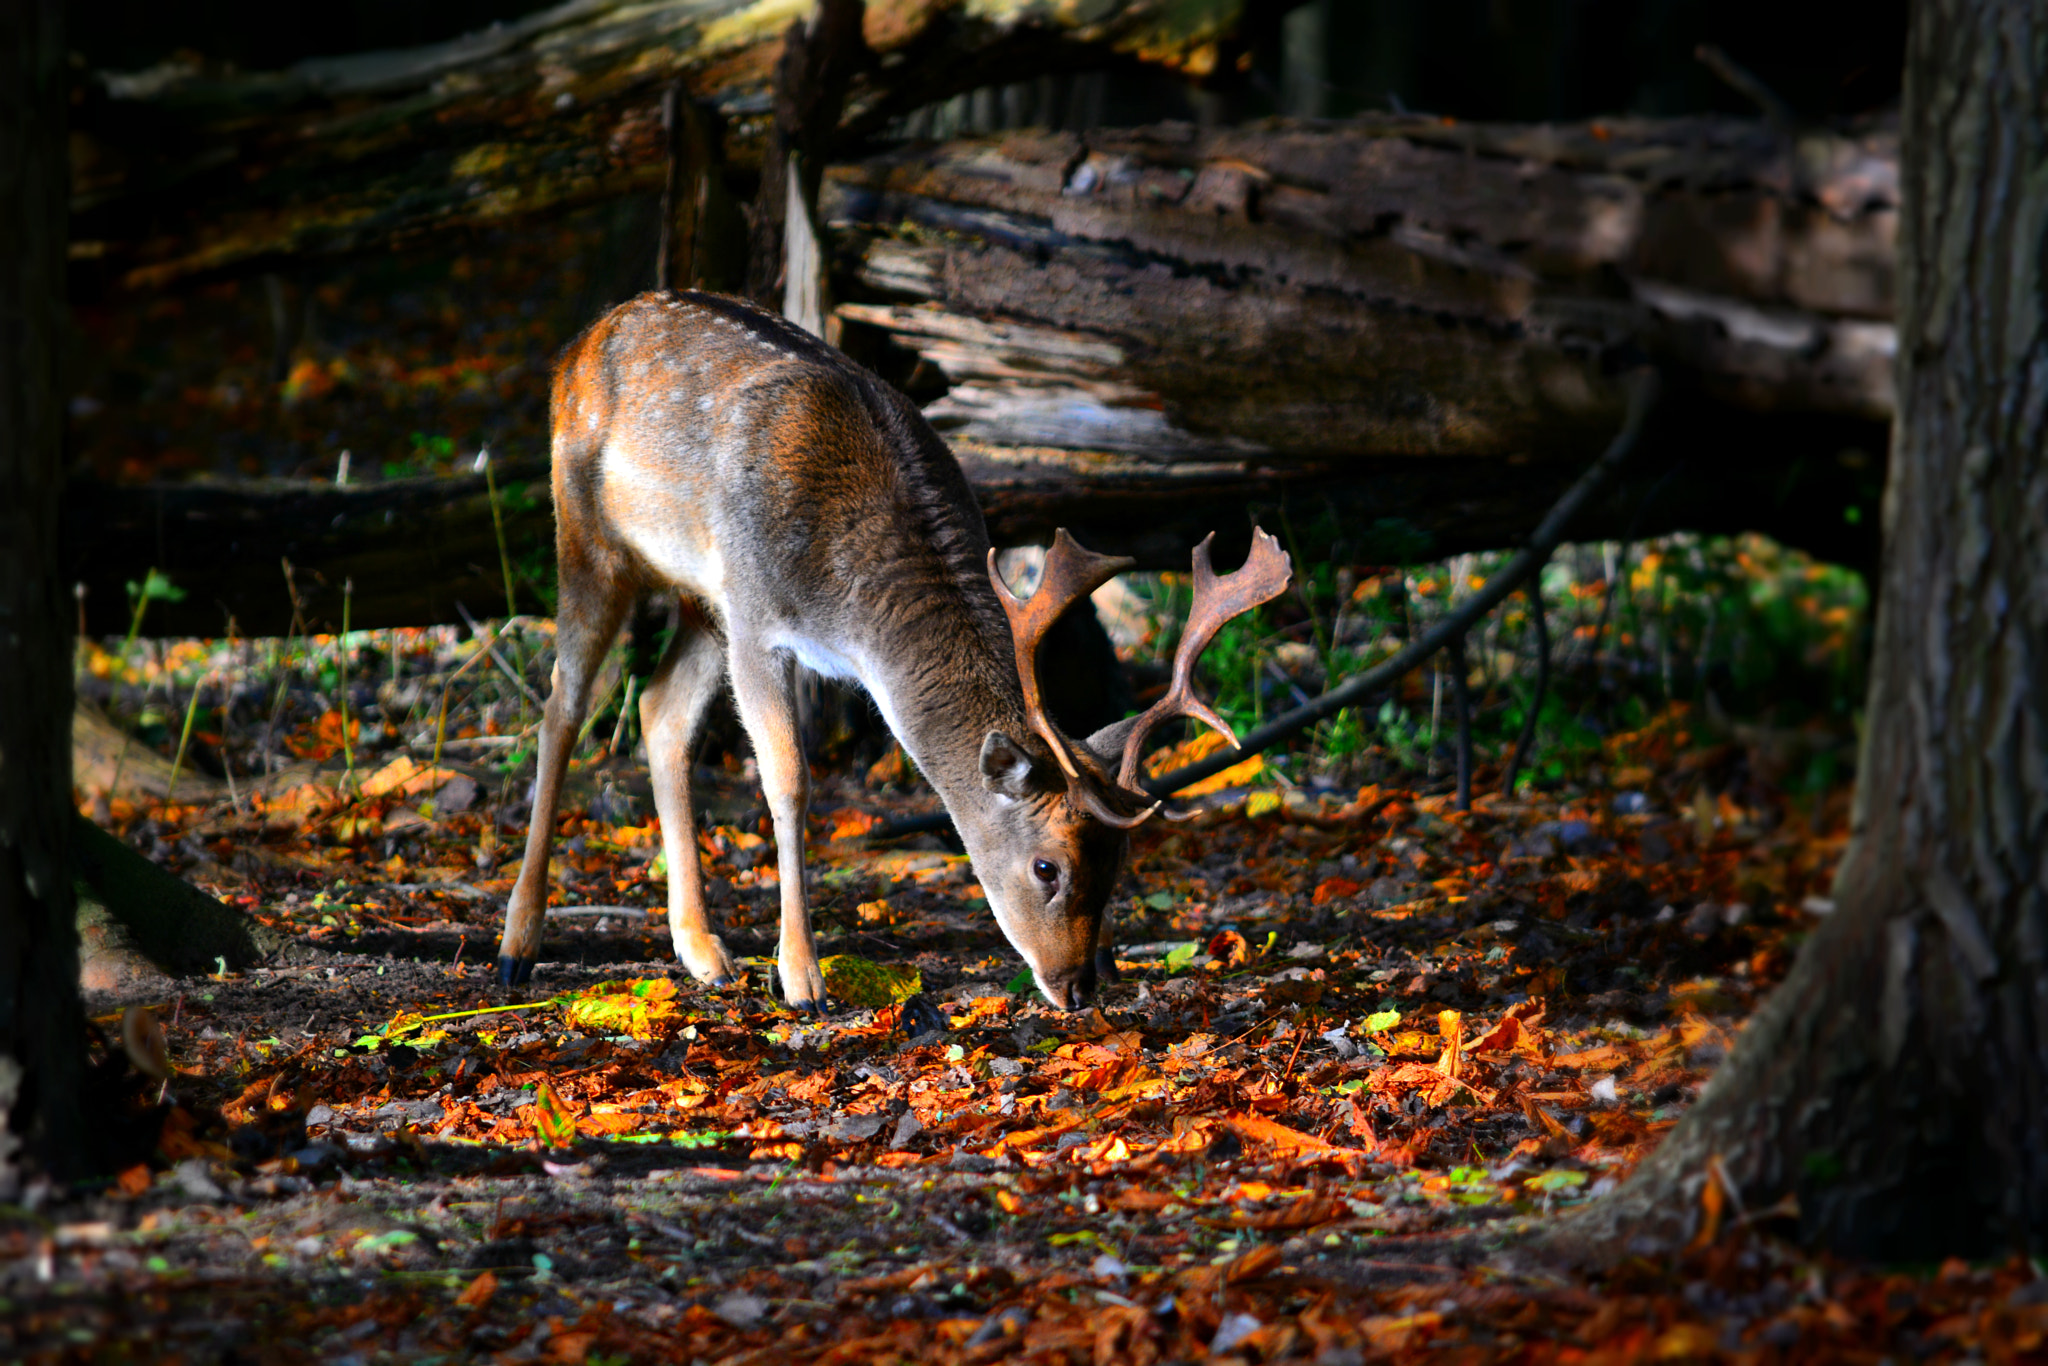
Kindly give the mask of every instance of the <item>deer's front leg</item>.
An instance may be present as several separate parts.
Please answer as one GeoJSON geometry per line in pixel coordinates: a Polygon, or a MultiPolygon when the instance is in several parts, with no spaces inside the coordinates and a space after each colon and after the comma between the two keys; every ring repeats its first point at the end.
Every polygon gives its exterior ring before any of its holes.
{"type": "Polygon", "coordinates": [[[723,644],[713,632],[685,621],[679,627],[657,669],[641,696],[640,713],[657,810],[660,815],[668,874],[669,923],[676,956],[697,981],[718,988],[729,984],[739,973],[721,939],[711,929],[707,915],[690,784],[691,751],[724,672],[723,644]]]}
{"type": "Polygon", "coordinates": [[[808,779],[794,702],[795,660],[736,637],[728,659],[734,695],[743,724],[753,742],[764,798],[769,808],[777,842],[781,913],[778,970],[786,1003],[791,1009],[824,1014],[826,997],[808,913],[804,872],[808,779]]]}
{"type": "Polygon", "coordinates": [[[499,983],[514,986],[527,981],[541,944],[549,882],[549,856],[562,782],[589,702],[592,683],[628,605],[625,596],[590,567],[564,553],[560,563],[560,595],[557,618],[557,660],[541,726],[534,791],[527,841],[518,878],[509,901],[497,967],[499,983]]]}

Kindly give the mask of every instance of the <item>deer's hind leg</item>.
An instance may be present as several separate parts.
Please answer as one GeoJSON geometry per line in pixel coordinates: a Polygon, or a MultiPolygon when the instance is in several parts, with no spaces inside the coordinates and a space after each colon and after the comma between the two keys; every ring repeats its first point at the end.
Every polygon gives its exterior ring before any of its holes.
{"type": "Polygon", "coordinates": [[[498,956],[498,979],[504,985],[525,983],[540,950],[549,882],[548,867],[561,786],[576,739],[590,701],[591,687],[633,596],[629,588],[597,562],[564,546],[559,555],[559,599],[557,613],[557,661],[540,731],[536,778],[527,840],[518,878],[508,904],[506,925],[498,956]]]}
{"type": "Polygon", "coordinates": [[[691,752],[724,675],[724,652],[718,634],[687,602],[678,615],[678,627],[640,699],[640,714],[668,871],[669,923],[676,956],[696,980],[715,987],[726,986],[739,975],[727,949],[708,923],[690,784],[691,752]]]}

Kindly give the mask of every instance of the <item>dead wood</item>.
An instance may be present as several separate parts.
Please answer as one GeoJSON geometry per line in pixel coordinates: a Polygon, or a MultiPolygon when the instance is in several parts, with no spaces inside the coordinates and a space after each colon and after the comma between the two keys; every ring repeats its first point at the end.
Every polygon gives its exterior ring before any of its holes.
{"type": "MultiPolygon", "coordinates": [[[[233,74],[177,58],[148,71],[87,77],[74,102],[72,259],[88,279],[134,288],[355,252],[516,221],[662,187],[670,157],[661,119],[662,91],[680,79],[687,95],[710,104],[732,132],[731,154],[746,170],[758,163],[775,70],[793,7],[704,0],[570,0],[547,10],[427,47],[308,60],[282,71],[233,74]]],[[[1010,81],[1127,54],[1170,66],[1188,63],[1236,25],[1240,0],[1207,0],[1171,6],[1131,3],[1074,7],[1045,0],[1002,6],[1000,20],[969,8],[911,0],[871,0],[862,25],[872,63],[848,75],[839,138],[858,141],[902,113],[995,80],[1010,81]]]]}

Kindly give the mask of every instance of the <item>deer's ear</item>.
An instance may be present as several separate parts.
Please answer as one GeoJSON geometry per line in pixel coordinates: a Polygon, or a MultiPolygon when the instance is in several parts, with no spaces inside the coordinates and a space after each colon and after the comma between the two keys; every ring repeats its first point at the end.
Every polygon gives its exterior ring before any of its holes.
{"type": "Polygon", "coordinates": [[[985,738],[980,755],[980,765],[984,786],[997,794],[1015,799],[1022,798],[1043,787],[1038,770],[1042,767],[1022,746],[1002,731],[991,731],[985,738]]]}
{"type": "Polygon", "coordinates": [[[1121,765],[1123,751],[1130,735],[1141,717],[1133,715],[1099,729],[1084,741],[1088,749],[1093,752],[1112,776],[1116,775],[1121,765]]]}

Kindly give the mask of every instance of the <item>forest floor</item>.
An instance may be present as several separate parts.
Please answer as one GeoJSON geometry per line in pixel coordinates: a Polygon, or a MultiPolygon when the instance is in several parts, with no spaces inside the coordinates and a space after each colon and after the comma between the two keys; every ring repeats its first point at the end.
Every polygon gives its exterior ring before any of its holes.
{"type": "Polygon", "coordinates": [[[741,988],[714,994],[689,981],[669,954],[652,818],[637,815],[625,770],[590,769],[557,848],[557,904],[600,908],[554,919],[531,987],[497,988],[490,969],[524,815],[457,767],[359,752],[353,781],[331,756],[296,787],[209,805],[116,804],[102,812],[135,846],[292,938],[268,966],[93,994],[88,1004],[110,1038],[137,1004],[160,1023],[176,1076],[132,1088],[155,1153],[107,1182],[0,1211],[0,1353],[9,1360],[842,1362],[1487,1361],[2014,1359],[2041,1351],[2048,1299],[2030,1264],[1872,1269],[1801,1253],[1791,1213],[1709,1203],[1693,1246],[1586,1275],[1515,1256],[1516,1243],[1621,1180],[1693,1099],[1818,914],[1845,834],[1846,792],[1792,802],[1748,775],[1744,751],[1694,734],[1683,705],[1606,742],[1605,780],[1472,805],[1390,784],[1343,792],[1263,787],[1212,792],[1189,824],[1141,827],[1115,911],[1123,977],[1081,1014],[1044,1007],[987,913],[967,862],[931,836],[878,842],[884,819],[931,810],[931,797],[823,774],[810,833],[817,921],[837,1006],[822,1023],[781,1010],[767,988],[776,888],[759,796],[737,767],[699,769],[708,826],[699,840],[729,941],[755,968],[741,988]]]}
{"type": "MultiPolygon", "coordinates": [[[[524,831],[532,701],[547,679],[547,640],[527,639],[513,668],[445,630],[260,642],[148,642],[81,653],[82,690],[120,719],[79,762],[85,809],[136,849],[289,937],[262,966],[89,992],[104,1072],[124,1093],[136,1157],[112,1178],[0,1206],[0,1360],[158,1362],[1228,1362],[2028,1359],[2048,1340],[2048,1285],[2028,1263],[1870,1268],[1803,1252],[1794,1211],[1746,1209],[1709,1181],[1693,1246],[1585,1273],[1529,1256],[1526,1243],[1622,1179],[1684,1112],[1827,904],[1845,830],[1860,589],[1751,545],[1572,547],[1545,580],[1561,654],[1530,784],[1510,801],[1483,755],[1468,813],[1447,796],[1435,696],[1419,674],[1383,714],[1347,721],[1357,763],[1240,775],[1184,825],[1142,827],[1113,907],[1123,975],[1083,1014],[1046,1009],[991,919],[966,862],[934,836],[884,837],[937,803],[901,773],[843,761],[818,773],[808,866],[835,1007],[823,1023],[780,1010],[769,987],[776,888],[771,830],[740,764],[699,768],[700,846],[727,941],[753,964],[740,990],[707,993],[674,966],[643,768],[601,762],[627,728],[598,725],[558,836],[549,930],[531,987],[494,986],[495,942],[524,831]],[[1796,733],[1797,709],[1746,730],[1668,696],[1788,703],[1818,676],[1835,678],[1818,744],[1796,733]],[[1621,708],[1589,681],[1618,679],[1659,701],[1621,708]],[[163,777],[184,737],[211,774],[163,777]],[[435,704],[455,695],[442,750],[435,704]]],[[[313,284],[225,282],[129,308],[80,306],[90,365],[71,407],[79,463],[103,478],[279,473],[359,479],[464,469],[479,445],[519,460],[544,454],[546,356],[651,270],[653,210],[643,204],[439,261],[382,257],[313,284]]],[[[1278,709],[1388,652],[1490,570],[1483,559],[1423,573],[1303,565],[1305,613],[1256,625],[1212,676],[1227,715],[1278,709]]],[[[1532,662],[1514,603],[1477,640],[1486,753],[1517,731],[1532,662]]]]}

